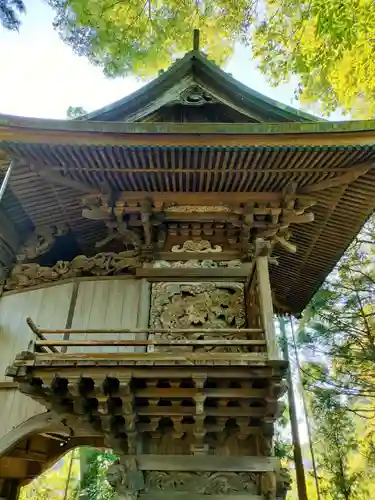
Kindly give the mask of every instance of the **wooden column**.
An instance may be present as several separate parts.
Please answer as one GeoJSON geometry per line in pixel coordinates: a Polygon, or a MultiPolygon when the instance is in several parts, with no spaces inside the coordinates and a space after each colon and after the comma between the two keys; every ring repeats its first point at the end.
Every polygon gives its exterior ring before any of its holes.
{"type": "Polygon", "coordinates": [[[267,347],[268,358],[271,360],[276,360],[280,359],[276,337],[274,321],[272,296],[269,277],[268,256],[268,248],[263,240],[258,239],[256,242],[256,268],[259,293],[260,309],[267,347]]]}
{"type": "Polygon", "coordinates": [[[293,382],[290,366],[288,342],[285,326],[285,319],[280,316],[279,321],[283,350],[283,357],[288,363],[287,379],[288,393],[289,412],[293,445],[293,450],[296,474],[296,478],[298,494],[298,500],[308,500],[302,453],[299,435],[298,422],[294,395],[293,382]]]}
{"type": "Polygon", "coordinates": [[[0,479],[0,500],[17,500],[19,496],[20,488],[20,484],[19,480],[15,479],[7,479],[2,482],[0,479]]]}

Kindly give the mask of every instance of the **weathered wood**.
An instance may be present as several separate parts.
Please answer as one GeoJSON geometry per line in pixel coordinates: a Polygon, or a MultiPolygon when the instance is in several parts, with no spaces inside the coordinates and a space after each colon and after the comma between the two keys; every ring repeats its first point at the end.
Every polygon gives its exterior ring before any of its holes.
{"type": "Polygon", "coordinates": [[[288,403],[291,431],[293,442],[293,451],[296,475],[297,488],[298,494],[300,500],[306,500],[308,499],[302,451],[301,443],[299,435],[299,428],[293,385],[293,379],[290,367],[289,354],[288,339],[287,337],[284,318],[279,317],[279,323],[282,340],[282,348],[285,361],[288,362],[287,379],[288,403]]]}
{"type": "Polygon", "coordinates": [[[369,161],[358,165],[344,171],[343,175],[338,175],[311,185],[309,185],[301,189],[300,191],[307,194],[312,193],[323,190],[341,186],[352,182],[360,176],[364,174],[374,167],[375,165],[374,161],[369,161]]]}
{"type": "Polygon", "coordinates": [[[18,388],[18,384],[13,382],[0,382],[0,391],[3,390],[9,390],[16,389],[18,388]]]}
{"type": "MultiPolygon", "coordinates": [[[[194,374],[200,375],[206,373],[209,368],[209,377],[220,380],[237,379],[267,379],[279,377],[280,381],[287,365],[284,361],[270,361],[265,364],[259,364],[250,367],[248,366],[227,366],[225,370],[221,368],[212,366],[208,367],[204,367],[198,366],[194,367],[194,374]]],[[[147,367],[139,366],[133,367],[116,367],[116,374],[120,380],[123,375],[126,379],[130,374],[134,377],[147,380],[169,379],[173,380],[187,378],[191,377],[192,373],[191,367],[187,366],[159,367],[153,366],[151,370],[147,367]]],[[[35,367],[32,372],[34,377],[43,379],[46,382],[51,383],[55,376],[56,368],[46,366],[44,367],[35,367]]],[[[72,366],[66,365],[64,368],[64,377],[72,377],[78,380],[82,375],[82,368],[77,366],[72,363],[72,366]]],[[[96,379],[105,378],[108,374],[108,366],[100,366],[90,367],[90,376],[96,379]]]]}
{"type": "MultiPolygon", "coordinates": [[[[79,282],[75,282],[73,285],[72,293],[71,295],[68,313],[66,321],[65,326],[66,329],[70,329],[72,326],[73,319],[78,296],[79,286],[79,282]]],[[[70,334],[65,334],[63,337],[64,340],[69,340],[70,334]]],[[[66,346],[60,351],[62,352],[66,352],[67,348],[66,346]]]]}
{"type": "MultiPolygon", "coordinates": [[[[32,319],[28,317],[26,320],[27,323],[30,329],[32,330],[36,337],[42,341],[46,341],[47,340],[45,336],[43,335],[35,324],[32,320],[32,319]]],[[[56,353],[60,352],[52,345],[50,346],[49,347],[50,351],[56,353]]],[[[34,341],[33,343],[35,347],[36,345],[36,341],[34,341]]]]}
{"type": "MultiPolygon", "coordinates": [[[[266,416],[270,419],[272,419],[272,415],[270,415],[266,407],[261,408],[257,407],[242,408],[234,407],[213,408],[209,407],[205,409],[205,416],[220,417],[230,417],[234,418],[245,417],[251,417],[262,418],[266,416]]],[[[164,406],[150,405],[145,407],[137,407],[137,413],[142,416],[159,416],[163,417],[182,416],[196,416],[196,407],[184,407],[164,406]]],[[[276,415],[274,415],[274,419],[276,419],[276,415]]]]}
{"type": "Polygon", "coordinates": [[[230,494],[226,494],[210,495],[187,492],[177,492],[179,491],[168,492],[162,491],[164,492],[152,493],[141,493],[138,498],[141,500],[207,500],[207,498],[210,500],[265,500],[264,496],[247,493],[239,494],[241,493],[230,494]]]}
{"type": "Polygon", "coordinates": [[[63,353],[53,354],[36,353],[35,358],[37,360],[63,361],[76,360],[90,360],[94,361],[107,360],[128,360],[130,359],[140,361],[152,360],[157,361],[166,361],[170,360],[183,361],[205,360],[210,361],[220,360],[235,361],[245,360],[250,361],[263,361],[267,359],[266,353],[222,353],[214,352],[203,353],[197,352],[191,353],[187,353],[183,352],[167,353],[159,352],[141,353],[130,352],[118,353],[63,353]]]}
{"type": "Polygon", "coordinates": [[[115,328],[107,329],[106,328],[100,329],[93,329],[89,328],[85,329],[58,329],[54,330],[50,329],[39,329],[40,333],[49,335],[54,334],[101,334],[105,333],[112,334],[114,333],[119,334],[136,334],[140,333],[159,334],[181,334],[185,335],[192,334],[205,334],[209,335],[217,333],[222,334],[238,335],[245,334],[254,334],[261,333],[263,329],[253,328],[204,328],[196,327],[198,328],[156,329],[152,328],[114,329],[115,328]]]}
{"type": "Polygon", "coordinates": [[[225,471],[230,472],[265,472],[278,470],[279,462],[276,458],[271,457],[249,456],[230,456],[230,457],[210,455],[209,457],[196,455],[139,455],[134,457],[140,470],[159,471],[194,471],[221,472],[225,471]]]}
{"type": "MultiPolygon", "coordinates": [[[[201,260],[205,253],[195,252],[179,252],[164,251],[156,253],[155,257],[160,260],[175,261],[197,260],[201,260]]],[[[206,254],[209,260],[218,261],[227,261],[239,259],[240,255],[240,251],[234,250],[224,250],[221,252],[216,253],[212,252],[206,254]]]]}
{"type": "MultiPolygon", "coordinates": [[[[283,198],[283,192],[277,192],[265,191],[263,192],[200,192],[196,193],[188,192],[152,192],[151,196],[154,203],[158,206],[162,206],[167,204],[202,206],[234,205],[245,204],[251,202],[260,203],[281,202],[283,198]]],[[[150,192],[140,191],[138,192],[131,192],[121,193],[117,199],[117,203],[121,205],[122,201],[128,206],[141,201],[150,199],[150,192]]],[[[302,203],[306,202],[309,207],[312,201],[312,197],[305,194],[297,195],[302,203]]]]}
{"type": "Polygon", "coordinates": [[[29,473],[29,461],[25,459],[15,458],[17,457],[10,457],[6,456],[4,457],[0,457],[0,479],[23,478],[28,477],[29,473]]]}
{"type": "Polygon", "coordinates": [[[35,451],[14,449],[9,456],[23,459],[30,461],[33,461],[43,463],[47,460],[48,457],[47,454],[35,451]]]}
{"type": "MultiPolygon", "coordinates": [[[[50,340],[36,341],[35,346],[94,346],[147,346],[151,345],[178,346],[193,346],[197,345],[208,346],[257,346],[266,345],[266,341],[262,340],[243,340],[221,339],[211,339],[183,340],[185,339],[167,340],[163,339],[157,340],[106,340],[77,340],[70,339],[68,340],[50,340]]],[[[220,336],[220,331],[216,333],[220,336]]]]}
{"type": "Polygon", "coordinates": [[[268,256],[258,256],[256,259],[257,276],[259,288],[259,297],[262,320],[267,344],[267,352],[269,359],[279,359],[278,349],[275,330],[273,312],[272,294],[270,284],[268,262],[268,256]]]}
{"type": "MultiPolygon", "coordinates": [[[[143,277],[151,279],[159,278],[161,280],[165,280],[169,278],[177,278],[184,281],[194,280],[203,278],[218,281],[238,280],[239,279],[242,281],[246,279],[248,273],[246,269],[238,267],[220,268],[183,268],[183,270],[179,268],[172,268],[167,267],[163,268],[136,268],[136,277],[143,277]]],[[[207,258],[210,258],[211,253],[207,253],[207,258]]],[[[202,253],[200,256],[202,260],[202,253]]]]}
{"type": "MultiPolygon", "coordinates": [[[[223,398],[260,399],[265,398],[269,395],[266,389],[255,389],[251,388],[247,389],[231,388],[217,388],[213,389],[209,388],[204,388],[201,390],[208,398],[223,398]]],[[[146,389],[138,389],[134,390],[135,397],[156,398],[172,398],[176,397],[181,398],[193,398],[197,391],[195,388],[150,388],[146,389]]]]}
{"type": "Polygon", "coordinates": [[[60,185],[75,190],[86,193],[94,193],[99,194],[100,190],[92,186],[88,185],[76,180],[71,179],[65,176],[59,174],[53,171],[48,167],[38,167],[34,165],[30,165],[30,169],[38,175],[48,180],[54,184],[60,185]]]}

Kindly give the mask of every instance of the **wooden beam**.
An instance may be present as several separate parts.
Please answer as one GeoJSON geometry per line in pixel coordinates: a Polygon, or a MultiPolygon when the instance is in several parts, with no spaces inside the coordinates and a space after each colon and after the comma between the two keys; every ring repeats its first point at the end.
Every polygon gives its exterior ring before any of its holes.
{"type": "Polygon", "coordinates": [[[174,328],[168,329],[146,328],[122,329],[123,328],[115,329],[116,328],[108,329],[103,328],[99,329],[38,329],[43,334],[107,334],[133,334],[146,333],[155,334],[159,333],[161,334],[165,333],[189,335],[190,334],[223,334],[243,334],[260,333],[264,330],[260,328],[203,328],[198,327],[194,328],[174,328]]]}
{"type": "MultiPolygon", "coordinates": [[[[244,361],[264,362],[268,359],[266,353],[228,353],[216,352],[212,353],[208,352],[206,353],[202,352],[186,353],[180,351],[175,353],[156,352],[144,353],[133,352],[117,353],[82,353],[44,354],[36,353],[35,360],[28,360],[22,364],[33,364],[37,361],[66,362],[71,361],[82,361],[87,362],[91,360],[94,363],[102,361],[132,361],[147,362],[152,361],[169,362],[178,361],[183,362],[204,361],[208,362],[223,361],[235,361],[239,362],[244,361]]],[[[20,363],[21,359],[17,359],[17,363],[20,363]]]]}
{"type": "Polygon", "coordinates": [[[155,123],[115,123],[66,121],[17,118],[10,121],[6,118],[0,128],[0,139],[9,142],[60,145],[64,144],[75,145],[134,147],[135,146],[155,147],[170,146],[206,147],[211,146],[225,147],[258,146],[286,146],[290,147],[307,146],[357,146],[374,145],[374,132],[371,128],[373,122],[367,123],[365,129],[362,124],[344,122],[340,131],[335,123],[279,123],[271,124],[247,123],[239,124],[217,123],[213,124],[195,123],[159,123],[155,131],[155,123]],[[316,131],[318,125],[320,131],[316,131]]]}
{"type": "Polygon", "coordinates": [[[18,384],[14,382],[0,382],[0,391],[5,390],[13,390],[18,388],[18,384]]]}
{"type": "Polygon", "coordinates": [[[100,190],[92,186],[87,185],[79,181],[71,179],[65,176],[58,174],[54,172],[48,167],[37,167],[34,165],[30,165],[31,171],[51,182],[55,184],[73,189],[79,191],[86,193],[100,194],[100,190]]]}
{"type": "MultiPolygon", "coordinates": [[[[154,340],[120,340],[110,339],[106,341],[104,340],[78,340],[71,339],[53,341],[55,340],[36,341],[34,345],[41,346],[98,346],[147,346],[151,345],[156,346],[200,346],[259,346],[264,345],[267,343],[262,340],[243,340],[221,339],[183,340],[185,339],[167,340],[162,339],[154,340]]],[[[218,330],[218,335],[221,335],[218,330]]]]}
{"type": "MultiPolygon", "coordinates": [[[[203,192],[198,193],[184,192],[152,192],[142,191],[136,192],[132,192],[121,192],[116,201],[119,207],[123,202],[128,206],[141,201],[152,199],[153,203],[160,207],[167,204],[201,206],[236,205],[252,202],[256,203],[281,202],[283,199],[283,192],[213,192],[209,193],[203,192]]],[[[303,194],[295,196],[304,204],[311,206],[315,200],[310,196],[303,194]]],[[[90,201],[90,195],[83,199],[87,205],[90,201]]],[[[139,212],[139,207],[134,206],[139,212]]],[[[96,190],[94,194],[99,194],[96,190]]]]}
{"type": "Polygon", "coordinates": [[[249,456],[232,456],[228,457],[213,455],[208,456],[190,455],[140,455],[134,456],[140,470],[153,471],[196,471],[219,472],[271,472],[277,470],[279,466],[279,460],[273,457],[249,456]]]}
{"type": "Polygon", "coordinates": [[[348,184],[352,182],[362,175],[366,173],[375,166],[375,162],[370,161],[351,168],[345,171],[342,175],[338,175],[325,180],[305,187],[299,190],[301,193],[306,194],[314,193],[323,190],[341,186],[348,184]]]}
{"type": "Polygon", "coordinates": [[[5,478],[3,479],[20,478],[27,478],[29,469],[29,460],[13,457],[6,456],[0,458],[0,479],[5,478]]]}
{"type": "MultiPolygon", "coordinates": [[[[230,398],[251,399],[265,399],[268,395],[268,389],[228,388],[203,388],[202,390],[207,398],[225,398],[232,399],[230,398]]],[[[158,388],[136,389],[134,391],[134,396],[141,398],[193,398],[197,392],[196,388],[175,388],[158,388]]]]}
{"type": "Polygon", "coordinates": [[[48,412],[45,412],[32,417],[11,430],[0,439],[0,456],[4,454],[14,447],[23,439],[30,435],[42,432],[43,430],[53,432],[58,432],[70,434],[70,429],[63,424],[61,422],[56,414],[48,412]]]}
{"type": "MultiPolygon", "coordinates": [[[[35,324],[29,316],[26,320],[26,321],[29,327],[33,332],[35,334],[36,338],[42,341],[43,341],[47,340],[42,333],[35,324]]],[[[57,353],[59,352],[55,347],[51,346],[49,348],[52,352],[57,353]]],[[[46,350],[42,348],[40,349],[45,352],[46,352],[46,350]]],[[[36,345],[35,341],[33,341],[34,346],[36,345]]]]}
{"type": "MultiPolygon", "coordinates": [[[[261,314],[267,345],[267,351],[269,359],[279,360],[279,356],[274,323],[272,295],[270,284],[268,261],[268,255],[258,255],[256,258],[256,266],[259,289],[259,297],[261,314]]],[[[262,246],[262,240],[257,240],[257,246],[262,246]]]]}
{"type": "MultiPolygon", "coordinates": [[[[239,267],[217,268],[171,268],[167,267],[163,268],[143,268],[136,268],[136,277],[141,278],[147,278],[151,280],[163,281],[171,278],[186,281],[207,279],[217,281],[229,281],[227,280],[243,281],[247,278],[248,272],[246,268],[239,267]]],[[[209,259],[211,254],[205,254],[206,258],[209,259]]]]}
{"type": "Polygon", "coordinates": [[[238,250],[224,250],[221,252],[213,252],[209,253],[195,252],[174,252],[168,251],[160,252],[155,254],[155,259],[158,260],[176,261],[197,260],[204,260],[204,259],[216,261],[228,261],[240,259],[242,253],[238,250]]]}

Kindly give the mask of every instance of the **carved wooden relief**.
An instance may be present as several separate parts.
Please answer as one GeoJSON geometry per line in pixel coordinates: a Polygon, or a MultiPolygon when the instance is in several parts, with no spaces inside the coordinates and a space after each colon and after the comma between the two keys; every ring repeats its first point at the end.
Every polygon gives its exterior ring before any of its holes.
{"type": "Polygon", "coordinates": [[[149,471],[145,473],[145,492],[150,493],[159,491],[170,492],[176,491],[212,495],[238,493],[246,493],[257,494],[259,489],[259,478],[256,474],[248,473],[222,472],[192,472],[178,471],[174,472],[160,471],[149,471]]]}
{"type": "Polygon", "coordinates": [[[36,263],[19,263],[14,266],[9,277],[0,282],[0,292],[4,291],[21,289],[40,284],[55,282],[66,279],[83,276],[96,276],[119,275],[132,270],[141,264],[137,252],[128,251],[130,252],[110,253],[100,253],[92,257],[81,255],[77,256],[71,261],[58,261],[53,267],[43,266],[36,263]]]}
{"type": "Polygon", "coordinates": [[[244,288],[242,283],[154,283],[152,290],[152,303],[150,325],[156,328],[189,328],[193,327],[222,328],[244,327],[245,323],[244,300],[244,288]]]}
{"type": "Polygon", "coordinates": [[[49,226],[38,228],[29,236],[21,248],[17,255],[17,261],[20,262],[30,261],[47,252],[52,248],[57,238],[65,235],[68,233],[69,229],[67,225],[63,225],[59,226],[49,226]]]}

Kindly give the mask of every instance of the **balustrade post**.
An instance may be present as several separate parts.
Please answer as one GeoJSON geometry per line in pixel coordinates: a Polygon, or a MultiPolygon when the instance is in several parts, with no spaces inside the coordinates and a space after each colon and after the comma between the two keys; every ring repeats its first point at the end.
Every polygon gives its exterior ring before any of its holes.
{"type": "Polygon", "coordinates": [[[268,257],[268,248],[263,240],[259,239],[256,242],[256,269],[259,293],[260,309],[267,347],[267,352],[269,360],[278,360],[280,359],[276,336],[274,320],[273,304],[272,297],[269,274],[268,257]]]}

